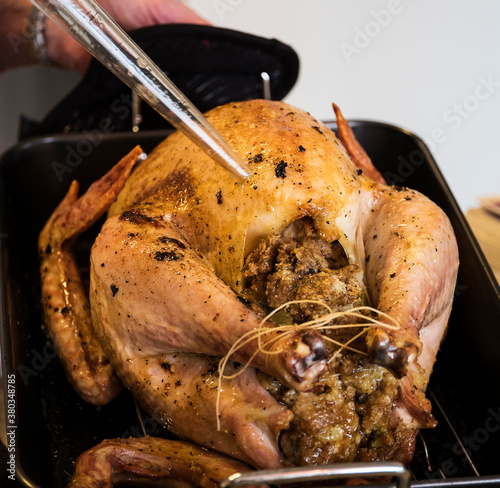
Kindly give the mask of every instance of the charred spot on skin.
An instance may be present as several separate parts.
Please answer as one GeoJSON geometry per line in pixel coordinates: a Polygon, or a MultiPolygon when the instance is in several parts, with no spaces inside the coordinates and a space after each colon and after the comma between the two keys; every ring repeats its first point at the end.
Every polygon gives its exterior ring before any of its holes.
{"type": "Polygon", "coordinates": [[[154,190],[156,194],[155,198],[157,199],[158,197],[162,200],[171,199],[174,201],[184,201],[196,198],[196,185],[192,175],[187,168],[182,170],[174,171],[168,175],[159,186],[158,191],[154,190]]]}
{"type": "Polygon", "coordinates": [[[113,298],[116,295],[119,290],[120,289],[113,284],[111,284],[110,287],[112,294],[113,298]]]}
{"type": "Polygon", "coordinates": [[[161,366],[165,371],[170,372],[171,372],[171,365],[169,363],[165,362],[164,362],[160,364],[162,365],[161,366]]]}
{"type": "Polygon", "coordinates": [[[216,194],[217,204],[221,205],[223,202],[222,192],[220,188],[219,190],[216,194]]]}
{"type": "Polygon", "coordinates": [[[304,152],[307,150],[301,145],[300,144],[298,148],[300,152],[304,152]]]}
{"type": "Polygon", "coordinates": [[[158,261],[177,261],[181,258],[173,251],[156,251],[154,255],[154,258],[158,261]]]}
{"type": "Polygon", "coordinates": [[[357,172],[358,177],[359,176],[363,173],[362,169],[357,169],[356,174],[357,172]]]}
{"type": "Polygon", "coordinates": [[[160,242],[164,244],[171,244],[181,249],[185,249],[187,247],[182,242],[174,238],[172,238],[165,236],[163,236],[158,239],[159,241],[160,242]]]}
{"type": "Polygon", "coordinates": [[[128,221],[133,224],[143,225],[144,224],[152,224],[156,227],[158,224],[157,218],[150,217],[143,214],[136,210],[129,210],[122,213],[119,218],[120,221],[128,221]]]}
{"type": "Polygon", "coordinates": [[[286,169],[288,165],[285,161],[281,160],[278,164],[275,169],[275,173],[276,177],[282,178],[283,180],[286,176],[286,169]]]}
{"type": "Polygon", "coordinates": [[[260,153],[252,157],[250,157],[248,158],[250,162],[256,163],[260,163],[263,162],[263,155],[260,153]]]}
{"type": "Polygon", "coordinates": [[[320,126],[313,126],[311,127],[319,133],[323,135],[323,133],[319,127],[320,126]]]}

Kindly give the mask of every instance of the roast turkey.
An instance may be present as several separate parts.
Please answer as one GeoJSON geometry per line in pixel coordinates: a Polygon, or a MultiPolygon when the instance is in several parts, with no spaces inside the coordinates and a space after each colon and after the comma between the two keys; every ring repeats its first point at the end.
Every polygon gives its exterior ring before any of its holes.
{"type": "Polygon", "coordinates": [[[79,199],[76,182],[44,228],[39,240],[45,310],[50,333],[73,386],[88,402],[99,405],[111,400],[123,383],[147,412],[177,436],[264,469],[357,460],[411,460],[417,430],[435,425],[425,391],[450,313],[458,265],[457,246],[451,225],[443,211],[418,191],[388,185],[359,148],[339,112],[339,130],[343,144],[328,127],[304,111],[281,102],[258,100],[228,104],[211,110],[206,117],[253,170],[247,181],[240,181],[220,167],[181,133],[173,133],[132,170],[142,151],[137,147],[79,199]],[[84,289],[69,248],[76,237],[109,208],[108,217],[91,250],[90,291],[84,289]]]}

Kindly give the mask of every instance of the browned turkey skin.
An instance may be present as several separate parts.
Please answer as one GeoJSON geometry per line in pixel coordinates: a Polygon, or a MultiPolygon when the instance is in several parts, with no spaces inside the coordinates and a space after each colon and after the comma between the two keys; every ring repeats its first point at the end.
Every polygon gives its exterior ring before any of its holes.
{"type": "MultiPolygon", "coordinates": [[[[39,237],[48,325],[63,357],[66,351],[76,351],[63,359],[73,384],[95,405],[108,401],[116,381],[106,361],[152,416],[181,437],[220,451],[260,468],[362,459],[411,459],[417,429],[434,425],[425,390],[449,316],[458,263],[457,249],[450,223],[442,211],[417,191],[388,187],[366,156],[357,168],[332,131],[308,114],[281,102],[251,101],[221,106],[207,115],[214,125],[255,171],[245,183],[235,180],[181,134],[173,134],[133,171],[111,208],[107,220],[92,249],[90,291],[92,328],[83,299],[67,300],[75,266],[68,251],[88,202],[110,202],[117,194],[137,151],[103,180],[116,179],[111,194],[102,183],[78,200],[73,189],[39,237]],[[348,311],[367,303],[381,313],[365,311],[353,317],[345,313],[320,331],[296,325],[325,315],[323,304],[293,304],[263,323],[266,313],[289,300],[319,300],[335,311],[348,311]],[[220,388],[216,364],[229,352],[231,361],[220,388]],[[86,327],[93,341],[83,341],[77,326],[83,310],[87,312],[86,327]],[[99,345],[96,364],[105,366],[106,376],[85,364],[99,345]],[[364,329],[364,334],[339,352],[338,343],[344,344],[364,329]],[[379,325],[365,329],[359,322],[378,319],[379,325]],[[353,322],[353,328],[333,329],[329,326],[353,322]],[[248,334],[250,339],[234,350],[233,345],[248,334]],[[264,349],[256,338],[264,330],[264,349]]],[[[359,159],[360,147],[352,143],[350,131],[340,131],[351,157],[359,159]]]]}
{"type": "Polygon", "coordinates": [[[126,439],[106,440],[80,456],[77,462],[72,480],[67,488],[110,488],[116,484],[136,486],[137,481],[141,482],[140,486],[196,488],[217,488],[220,482],[235,473],[249,471],[250,467],[234,459],[186,442],[173,441],[155,438],[126,439]]]}

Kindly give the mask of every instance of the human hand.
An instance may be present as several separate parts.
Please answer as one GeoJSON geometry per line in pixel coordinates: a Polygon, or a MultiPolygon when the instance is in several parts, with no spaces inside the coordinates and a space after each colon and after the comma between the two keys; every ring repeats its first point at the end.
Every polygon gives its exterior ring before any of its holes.
{"type": "MultiPolygon", "coordinates": [[[[183,4],[181,0],[99,0],[99,5],[126,31],[157,24],[175,23],[210,24],[205,19],[183,4]]],[[[45,32],[48,55],[53,62],[63,68],[76,71],[82,74],[86,71],[91,60],[91,55],[75,40],[52,21],[48,19],[45,32]]]]}

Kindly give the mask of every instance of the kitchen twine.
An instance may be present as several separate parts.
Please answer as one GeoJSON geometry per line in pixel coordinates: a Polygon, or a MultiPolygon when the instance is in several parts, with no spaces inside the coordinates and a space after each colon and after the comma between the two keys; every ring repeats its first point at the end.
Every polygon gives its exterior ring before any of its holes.
{"type": "Polygon", "coordinates": [[[29,30],[29,43],[33,57],[38,62],[44,65],[54,67],[59,66],[51,58],[48,53],[46,35],[45,29],[46,31],[47,16],[38,7],[33,6],[30,16],[29,23],[31,27],[29,30]]]}

